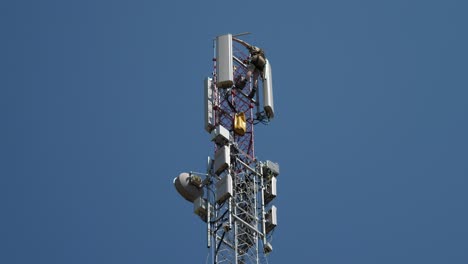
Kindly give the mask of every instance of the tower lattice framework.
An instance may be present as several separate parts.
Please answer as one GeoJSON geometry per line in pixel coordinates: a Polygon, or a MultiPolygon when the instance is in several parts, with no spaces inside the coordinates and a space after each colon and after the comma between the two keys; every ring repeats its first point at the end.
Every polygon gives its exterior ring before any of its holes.
{"type": "MultiPolygon", "coordinates": [[[[232,177],[233,187],[232,196],[221,204],[217,204],[212,199],[213,209],[212,220],[208,222],[211,238],[213,242],[212,258],[214,263],[257,263],[267,263],[266,255],[264,251],[263,239],[266,235],[264,230],[265,206],[263,202],[262,191],[265,187],[262,175],[262,165],[255,157],[255,142],[254,125],[260,122],[257,117],[261,115],[258,107],[259,93],[252,99],[247,96],[252,90],[252,81],[241,90],[235,87],[227,88],[220,88],[216,86],[217,81],[216,70],[217,65],[215,56],[213,66],[213,80],[212,84],[214,103],[214,114],[215,126],[220,125],[228,129],[232,138],[229,143],[231,158],[230,167],[219,175],[209,171],[215,190],[218,181],[224,177],[232,177]],[[240,113],[245,114],[246,130],[244,135],[237,134],[234,130],[234,118],[240,113]]],[[[234,81],[246,75],[248,56],[246,49],[239,45],[233,45],[233,61],[234,81]]],[[[215,143],[214,148],[215,154],[221,146],[215,143]]]]}
{"type": "Polygon", "coordinates": [[[276,196],[276,178],[279,174],[279,164],[269,161],[259,161],[255,154],[255,125],[268,123],[274,116],[271,67],[262,50],[230,35],[226,34],[217,37],[214,41],[213,69],[212,76],[205,79],[205,130],[210,133],[214,146],[214,156],[208,158],[208,164],[206,173],[193,172],[181,174],[173,180],[176,189],[183,198],[192,203],[194,212],[207,224],[207,245],[210,250],[211,263],[216,264],[226,263],[233,264],[259,264],[268,263],[267,256],[273,249],[271,242],[273,232],[277,224],[276,206],[270,204],[276,196]],[[261,76],[261,87],[254,92],[252,81],[257,76],[261,76]]]}

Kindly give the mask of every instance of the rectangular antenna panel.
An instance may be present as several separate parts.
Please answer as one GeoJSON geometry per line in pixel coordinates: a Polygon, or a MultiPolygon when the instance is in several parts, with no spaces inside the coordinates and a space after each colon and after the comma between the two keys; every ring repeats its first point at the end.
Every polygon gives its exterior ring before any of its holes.
{"type": "Polygon", "coordinates": [[[277,225],[277,210],[276,206],[272,206],[271,208],[266,215],[266,232],[267,234],[273,230],[277,225]]]}
{"type": "Polygon", "coordinates": [[[265,71],[265,79],[263,83],[263,106],[266,114],[269,119],[272,119],[274,116],[274,103],[273,94],[272,77],[271,66],[268,60],[266,58],[266,63],[264,71],[265,71]]]}
{"type": "Polygon", "coordinates": [[[229,146],[223,146],[216,151],[215,156],[214,166],[214,170],[217,175],[220,175],[225,169],[229,167],[230,163],[230,150],[229,146]]]}
{"type": "Polygon", "coordinates": [[[233,86],[233,63],[232,34],[225,34],[227,35],[218,36],[216,39],[216,68],[217,88],[229,88],[233,86]]]}
{"type": "Polygon", "coordinates": [[[228,174],[225,176],[220,180],[216,183],[216,201],[217,203],[221,203],[225,201],[227,199],[232,196],[233,192],[233,183],[231,175],[228,174]]]}
{"type": "Polygon", "coordinates": [[[271,179],[266,183],[266,187],[264,191],[264,197],[265,205],[266,205],[272,201],[277,195],[277,181],[276,177],[271,177],[271,179]]]}
{"type": "Polygon", "coordinates": [[[214,115],[213,106],[214,102],[213,93],[212,78],[208,77],[207,77],[204,82],[204,95],[205,103],[204,101],[205,107],[205,130],[209,133],[213,130],[214,126],[214,115]]]}

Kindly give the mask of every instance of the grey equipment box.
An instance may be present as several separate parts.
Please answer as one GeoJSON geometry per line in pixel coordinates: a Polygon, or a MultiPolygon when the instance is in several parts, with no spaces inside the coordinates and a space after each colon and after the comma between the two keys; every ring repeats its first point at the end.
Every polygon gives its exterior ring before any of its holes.
{"type": "Polygon", "coordinates": [[[264,163],[263,169],[263,173],[265,177],[271,175],[275,177],[279,175],[279,164],[268,160],[264,163]]]}
{"type": "Polygon", "coordinates": [[[230,138],[230,135],[229,130],[224,127],[220,125],[218,125],[211,133],[211,137],[214,142],[219,145],[224,145],[228,143],[230,138]]]}
{"type": "Polygon", "coordinates": [[[219,147],[215,154],[214,166],[214,170],[217,175],[220,175],[224,170],[230,166],[230,147],[228,146],[224,146],[220,148],[219,147]]]}
{"type": "Polygon", "coordinates": [[[277,225],[277,210],[276,206],[272,206],[270,210],[268,212],[265,217],[266,219],[266,232],[267,234],[271,232],[277,225]]]}
{"type": "Polygon", "coordinates": [[[264,191],[264,199],[265,205],[266,205],[272,201],[277,195],[277,181],[276,177],[271,177],[266,183],[266,187],[264,191]]]}
{"type": "MultiPolygon", "coordinates": [[[[193,204],[194,206],[194,213],[200,217],[204,222],[207,222],[208,214],[208,204],[207,200],[201,197],[200,197],[196,199],[193,204]]],[[[210,211],[212,211],[212,207],[210,204],[210,211]]]]}
{"type": "Polygon", "coordinates": [[[209,133],[213,130],[214,126],[214,114],[213,107],[214,103],[213,96],[213,89],[212,78],[207,77],[204,81],[204,95],[205,115],[205,130],[209,133]]]}
{"type": "Polygon", "coordinates": [[[233,86],[233,63],[232,34],[227,34],[225,35],[221,35],[216,38],[216,68],[217,88],[229,88],[233,86]]]}
{"type": "Polygon", "coordinates": [[[264,71],[265,73],[265,78],[263,82],[263,107],[266,114],[269,119],[272,119],[274,116],[274,103],[273,92],[272,77],[271,66],[268,60],[269,59],[266,59],[266,63],[264,71]]]}
{"type": "Polygon", "coordinates": [[[216,202],[220,204],[221,203],[225,201],[232,196],[233,192],[233,183],[231,175],[228,174],[222,178],[216,184],[216,202]]]}
{"type": "Polygon", "coordinates": [[[273,247],[272,247],[271,243],[267,242],[264,246],[264,253],[267,254],[273,251],[273,247]]]}

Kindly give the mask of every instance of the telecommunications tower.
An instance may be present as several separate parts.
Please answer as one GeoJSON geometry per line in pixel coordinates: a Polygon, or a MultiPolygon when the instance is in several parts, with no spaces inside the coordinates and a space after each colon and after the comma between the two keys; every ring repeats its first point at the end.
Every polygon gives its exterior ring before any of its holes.
{"type": "Polygon", "coordinates": [[[279,173],[279,164],[268,160],[260,162],[255,155],[254,126],[258,124],[266,124],[274,118],[274,111],[271,66],[262,49],[251,45],[238,38],[238,37],[249,33],[235,35],[227,34],[216,37],[214,41],[213,75],[204,80],[204,100],[205,130],[210,134],[210,138],[214,145],[214,156],[208,158],[206,173],[193,172],[182,173],[174,179],[174,184],[178,192],[193,205],[194,212],[205,222],[207,230],[207,245],[211,253],[211,263],[219,264],[224,263],[238,264],[267,263],[267,254],[273,250],[271,239],[277,224],[277,209],[272,203],[277,194],[277,177],[279,173]]]}

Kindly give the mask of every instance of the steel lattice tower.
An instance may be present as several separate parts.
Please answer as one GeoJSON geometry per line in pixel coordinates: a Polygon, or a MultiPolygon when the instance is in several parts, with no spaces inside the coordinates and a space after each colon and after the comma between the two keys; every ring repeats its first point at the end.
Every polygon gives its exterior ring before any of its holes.
{"type": "Polygon", "coordinates": [[[214,43],[214,52],[212,77],[205,80],[205,129],[211,134],[214,145],[214,158],[209,157],[207,174],[193,172],[182,174],[174,181],[179,192],[188,200],[194,202],[194,211],[206,222],[207,228],[208,245],[211,249],[212,263],[246,263],[267,263],[266,255],[273,250],[269,242],[276,224],[276,207],[268,205],[276,196],[276,178],[279,173],[279,165],[270,161],[262,162],[255,157],[255,142],[254,125],[269,122],[273,115],[273,109],[271,83],[271,70],[270,65],[262,79],[263,93],[263,110],[260,106],[260,88],[252,99],[248,96],[252,89],[252,80],[243,87],[236,87],[236,83],[246,75],[250,55],[246,47],[232,42],[232,35],[228,34],[217,37],[214,43]]]}

